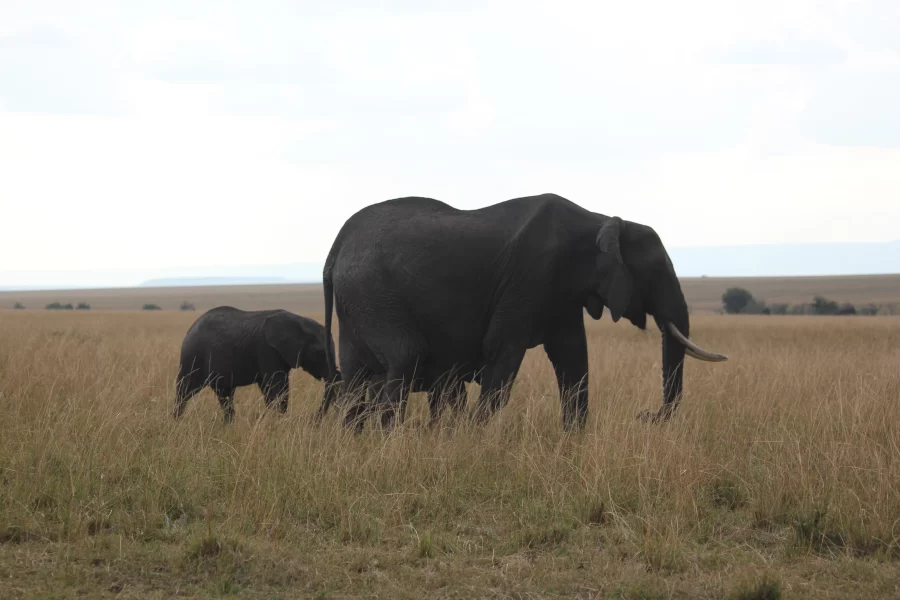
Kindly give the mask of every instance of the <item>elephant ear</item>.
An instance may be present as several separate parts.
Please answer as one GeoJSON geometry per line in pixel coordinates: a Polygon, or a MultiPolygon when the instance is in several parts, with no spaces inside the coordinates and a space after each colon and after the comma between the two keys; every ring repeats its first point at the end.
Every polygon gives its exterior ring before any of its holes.
{"type": "Polygon", "coordinates": [[[602,286],[602,291],[614,322],[618,321],[626,311],[631,301],[633,290],[633,283],[632,276],[624,262],[622,256],[620,242],[620,234],[623,227],[622,220],[618,217],[611,217],[601,227],[596,238],[596,244],[600,252],[597,258],[597,268],[605,275],[602,286]]]}
{"type": "Polygon", "coordinates": [[[267,344],[278,352],[284,361],[292,368],[298,368],[302,360],[302,352],[306,342],[305,332],[283,313],[276,313],[266,318],[263,327],[263,331],[267,344]]]}

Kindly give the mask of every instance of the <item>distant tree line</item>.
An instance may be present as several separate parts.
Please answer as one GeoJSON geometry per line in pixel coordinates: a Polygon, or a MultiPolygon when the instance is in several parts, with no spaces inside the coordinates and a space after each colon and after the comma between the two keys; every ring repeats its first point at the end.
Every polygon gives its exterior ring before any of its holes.
{"type": "Polygon", "coordinates": [[[878,304],[870,303],[858,306],[846,302],[842,303],[828,299],[820,295],[814,296],[812,302],[795,304],[781,303],[774,303],[769,305],[763,300],[755,298],[748,290],[738,287],[733,287],[726,290],[722,296],[722,303],[724,312],[730,314],[798,315],[863,315],[867,316],[900,314],[900,305],[894,304],[878,304]]]}
{"type": "MultiPolygon", "coordinates": [[[[192,303],[187,301],[183,301],[179,308],[182,311],[194,311],[196,306],[192,303]]],[[[159,305],[155,304],[148,303],[143,305],[143,310],[163,310],[159,305]]]]}
{"type": "MultiPolygon", "coordinates": [[[[76,305],[69,303],[52,302],[43,307],[47,310],[91,310],[90,303],[81,302],[76,305]]],[[[196,310],[194,304],[184,300],[178,308],[183,311],[192,311],[196,310]]],[[[143,305],[142,310],[163,310],[158,304],[148,303],[143,305]]],[[[15,302],[13,308],[19,310],[26,309],[26,306],[20,302],[15,302]]]]}
{"type": "MultiPolygon", "coordinates": [[[[74,307],[72,303],[62,304],[58,302],[53,302],[45,306],[45,309],[50,310],[70,310],[74,309],[81,310],[88,310],[92,307],[88,304],[83,302],[79,303],[74,307]]],[[[25,308],[22,304],[17,303],[16,308],[25,308]]]]}

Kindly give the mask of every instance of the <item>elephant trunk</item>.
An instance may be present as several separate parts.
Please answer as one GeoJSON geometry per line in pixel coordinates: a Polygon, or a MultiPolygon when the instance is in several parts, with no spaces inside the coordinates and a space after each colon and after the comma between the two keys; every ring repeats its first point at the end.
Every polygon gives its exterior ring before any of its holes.
{"type": "Polygon", "coordinates": [[[727,356],[705,350],[690,340],[690,325],[687,306],[679,286],[673,303],[669,294],[670,299],[665,310],[659,312],[663,314],[654,315],[662,336],[662,348],[663,404],[659,412],[652,418],[665,420],[674,415],[681,399],[683,388],[683,373],[685,356],[689,356],[698,360],[709,362],[718,362],[727,360],[727,356]]]}
{"type": "MultiPolygon", "coordinates": [[[[663,395],[663,404],[658,415],[661,419],[667,419],[675,414],[681,397],[683,389],[683,373],[685,354],[685,346],[666,328],[662,328],[662,355],[663,395]]],[[[686,318],[684,323],[685,331],[689,327],[686,318]]]]}

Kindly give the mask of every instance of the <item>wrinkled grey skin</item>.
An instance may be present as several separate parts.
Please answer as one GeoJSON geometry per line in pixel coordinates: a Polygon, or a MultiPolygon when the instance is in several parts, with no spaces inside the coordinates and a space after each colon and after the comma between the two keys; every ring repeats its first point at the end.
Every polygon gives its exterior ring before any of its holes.
{"type": "MultiPolygon", "coordinates": [[[[623,316],[642,330],[650,313],[662,333],[663,406],[655,413],[642,413],[645,419],[668,419],[675,411],[681,396],[685,346],[666,330],[668,321],[689,338],[688,310],[676,273],[662,242],[651,227],[588,211],[557,194],[545,194],[513,199],[476,210],[460,210],[434,199],[413,197],[395,199],[368,206],[350,217],[337,235],[323,269],[326,339],[331,340],[332,307],[339,317],[340,366],[351,407],[344,422],[350,425],[367,414],[362,399],[366,385],[379,385],[376,403],[384,427],[392,429],[399,409],[401,422],[408,391],[425,390],[458,406],[458,394],[478,374],[482,390],[471,417],[479,424],[508,402],[509,390],[527,349],[542,345],[554,368],[561,396],[563,426],[567,430],[584,428],[588,413],[588,359],[583,311],[598,320],[607,306],[615,322],[623,316]],[[442,378],[453,369],[456,379],[442,378]]],[[[326,413],[333,397],[325,397],[319,414],[326,413]]]]}
{"type": "MultiPolygon", "coordinates": [[[[228,306],[221,306],[212,309],[200,316],[186,333],[182,346],[178,374],[176,378],[176,397],[172,413],[175,420],[181,417],[190,398],[207,386],[215,392],[223,409],[225,423],[232,422],[234,415],[234,390],[238,387],[257,384],[263,393],[267,407],[276,407],[282,413],[286,413],[289,393],[289,373],[291,369],[301,368],[317,379],[333,384],[340,381],[340,373],[332,369],[330,379],[326,348],[333,353],[333,346],[325,343],[325,332],[322,325],[313,320],[282,310],[245,311],[228,306]]],[[[326,384],[326,396],[334,392],[337,386],[326,384]]]]}

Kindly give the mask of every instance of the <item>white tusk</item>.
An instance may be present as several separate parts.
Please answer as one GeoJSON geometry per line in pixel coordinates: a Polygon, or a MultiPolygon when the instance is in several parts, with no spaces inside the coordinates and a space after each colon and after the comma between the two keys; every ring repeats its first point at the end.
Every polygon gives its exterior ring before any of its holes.
{"type": "Polygon", "coordinates": [[[666,325],[668,330],[678,341],[684,345],[686,354],[696,359],[711,362],[718,362],[728,360],[726,355],[710,352],[701,348],[692,342],[680,332],[676,326],[667,320],[666,325]]]}

